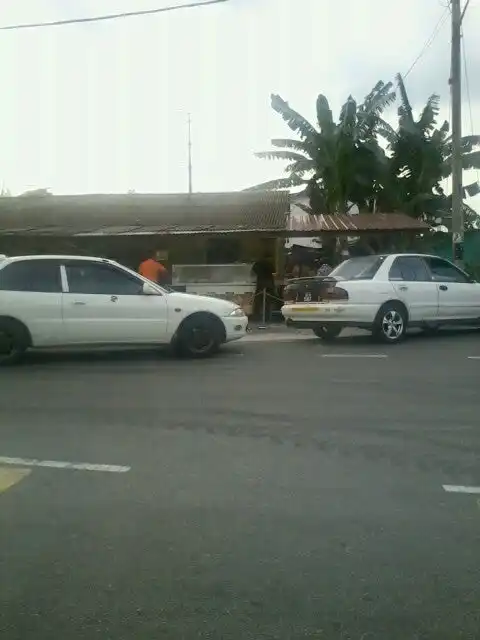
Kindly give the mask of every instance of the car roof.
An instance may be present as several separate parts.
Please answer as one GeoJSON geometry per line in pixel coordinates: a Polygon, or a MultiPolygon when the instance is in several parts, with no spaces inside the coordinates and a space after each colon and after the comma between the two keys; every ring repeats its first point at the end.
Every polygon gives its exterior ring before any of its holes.
{"type": "Polygon", "coordinates": [[[9,263],[13,262],[31,260],[82,260],[100,262],[115,262],[106,258],[89,256],[70,255],[60,254],[43,254],[41,255],[33,255],[11,256],[0,256],[0,260],[5,260],[9,262],[9,263]]]}
{"type": "Polygon", "coordinates": [[[349,259],[363,258],[367,257],[378,258],[382,258],[384,259],[390,257],[396,258],[397,257],[424,257],[439,258],[443,259],[448,260],[448,258],[444,258],[440,256],[434,254],[417,252],[403,252],[401,253],[392,253],[372,254],[365,256],[353,256],[349,259]]]}

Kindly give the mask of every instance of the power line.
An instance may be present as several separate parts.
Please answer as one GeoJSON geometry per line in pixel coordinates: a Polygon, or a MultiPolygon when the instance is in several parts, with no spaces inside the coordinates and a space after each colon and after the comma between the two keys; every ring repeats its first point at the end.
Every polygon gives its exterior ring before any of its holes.
{"type": "Polygon", "coordinates": [[[433,31],[430,36],[425,43],[423,47],[420,52],[414,60],[410,67],[405,74],[403,74],[404,80],[411,72],[433,43],[444,24],[448,15],[451,7],[447,6],[435,26],[433,31]]]}
{"type": "Polygon", "coordinates": [[[15,30],[31,28],[37,28],[52,27],[73,24],[91,23],[95,22],[156,14],[173,11],[223,3],[230,1],[228,0],[205,0],[202,2],[196,1],[185,4],[177,5],[154,9],[113,14],[90,17],[62,20],[47,22],[19,24],[4,26],[0,27],[0,30],[15,30]]]}
{"type": "Polygon", "coordinates": [[[461,21],[463,21],[464,17],[470,3],[470,0],[466,0],[466,3],[461,15],[461,21]]]}

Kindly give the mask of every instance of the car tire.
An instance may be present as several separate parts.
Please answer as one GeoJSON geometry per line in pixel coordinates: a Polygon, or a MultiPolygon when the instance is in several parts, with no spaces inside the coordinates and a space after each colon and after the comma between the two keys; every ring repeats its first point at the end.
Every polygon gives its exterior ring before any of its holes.
{"type": "Polygon", "coordinates": [[[178,356],[197,359],[210,357],[218,352],[222,339],[220,320],[205,314],[199,314],[186,319],[180,327],[175,342],[175,351],[178,356]]]}
{"type": "Polygon", "coordinates": [[[314,334],[319,338],[326,342],[335,340],[340,334],[343,328],[342,326],[338,325],[317,325],[313,330],[314,334]]]}
{"type": "Polygon", "coordinates": [[[406,333],[408,322],[408,315],[404,306],[400,303],[393,301],[384,304],[379,311],[375,320],[373,331],[374,338],[384,343],[393,344],[400,342],[406,337],[406,333]]]}
{"type": "Polygon", "coordinates": [[[28,344],[21,326],[18,326],[16,322],[8,320],[2,320],[0,323],[0,366],[5,366],[15,364],[21,359],[27,348],[28,344]]]}

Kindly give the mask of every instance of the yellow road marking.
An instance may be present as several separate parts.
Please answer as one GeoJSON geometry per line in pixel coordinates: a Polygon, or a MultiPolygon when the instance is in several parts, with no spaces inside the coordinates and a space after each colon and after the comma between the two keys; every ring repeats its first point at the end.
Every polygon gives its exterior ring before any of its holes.
{"type": "Polygon", "coordinates": [[[4,492],[19,482],[31,473],[31,469],[19,468],[0,468],[0,493],[4,492]]]}

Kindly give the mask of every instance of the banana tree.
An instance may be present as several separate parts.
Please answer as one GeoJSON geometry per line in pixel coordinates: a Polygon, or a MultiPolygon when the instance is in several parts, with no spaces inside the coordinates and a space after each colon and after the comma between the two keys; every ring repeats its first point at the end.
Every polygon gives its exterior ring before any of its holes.
{"type": "Polygon", "coordinates": [[[271,140],[274,150],[257,153],[258,158],[287,161],[286,177],[257,185],[251,189],[286,189],[303,186],[309,198],[311,211],[317,213],[346,213],[353,204],[362,209],[371,208],[376,193],[381,187],[381,180],[387,168],[388,162],[384,151],[378,142],[377,136],[392,136],[395,132],[381,117],[383,110],[396,99],[392,83],[378,82],[359,106],[351,95],[341,108],[338,122],[334,121],[328,100],[323,94],[319,95],[316,102],[317,127],[313,125],[278,95],[271,94],[271,107],[280,115],[297,137],[271,140]]]}
{"type": "MultiPolygon", "coordinates": [[[[445,194],[444,181],[450,177],[452,162],[452,139],[447,121],[437,127],[440,97],[434,94],[429,97],[417,120],[414,116],[402,76],[397,75],[398,92],[400,97],[400,105],[398,111],[398,130],[392,134],[388,132],[387,137],[389,144],[390,165],[389,176],[380,199],[384,208],[400,210],[414,217],[420,217],[432,223],[441,220],[448,225],[448,220],[451,216],[451,198],[445,194]]],[[[461,139],[463,169],[480,169],[480,136],[471,135],[461,139]]],[[[474,225],[476,216],[472,209],[465,204],[464,208],[466,227],[474,225]]],[[[475,182],[466,186],[464,190],[464,198],[480,193],[480,186],[475,182]]]]}

